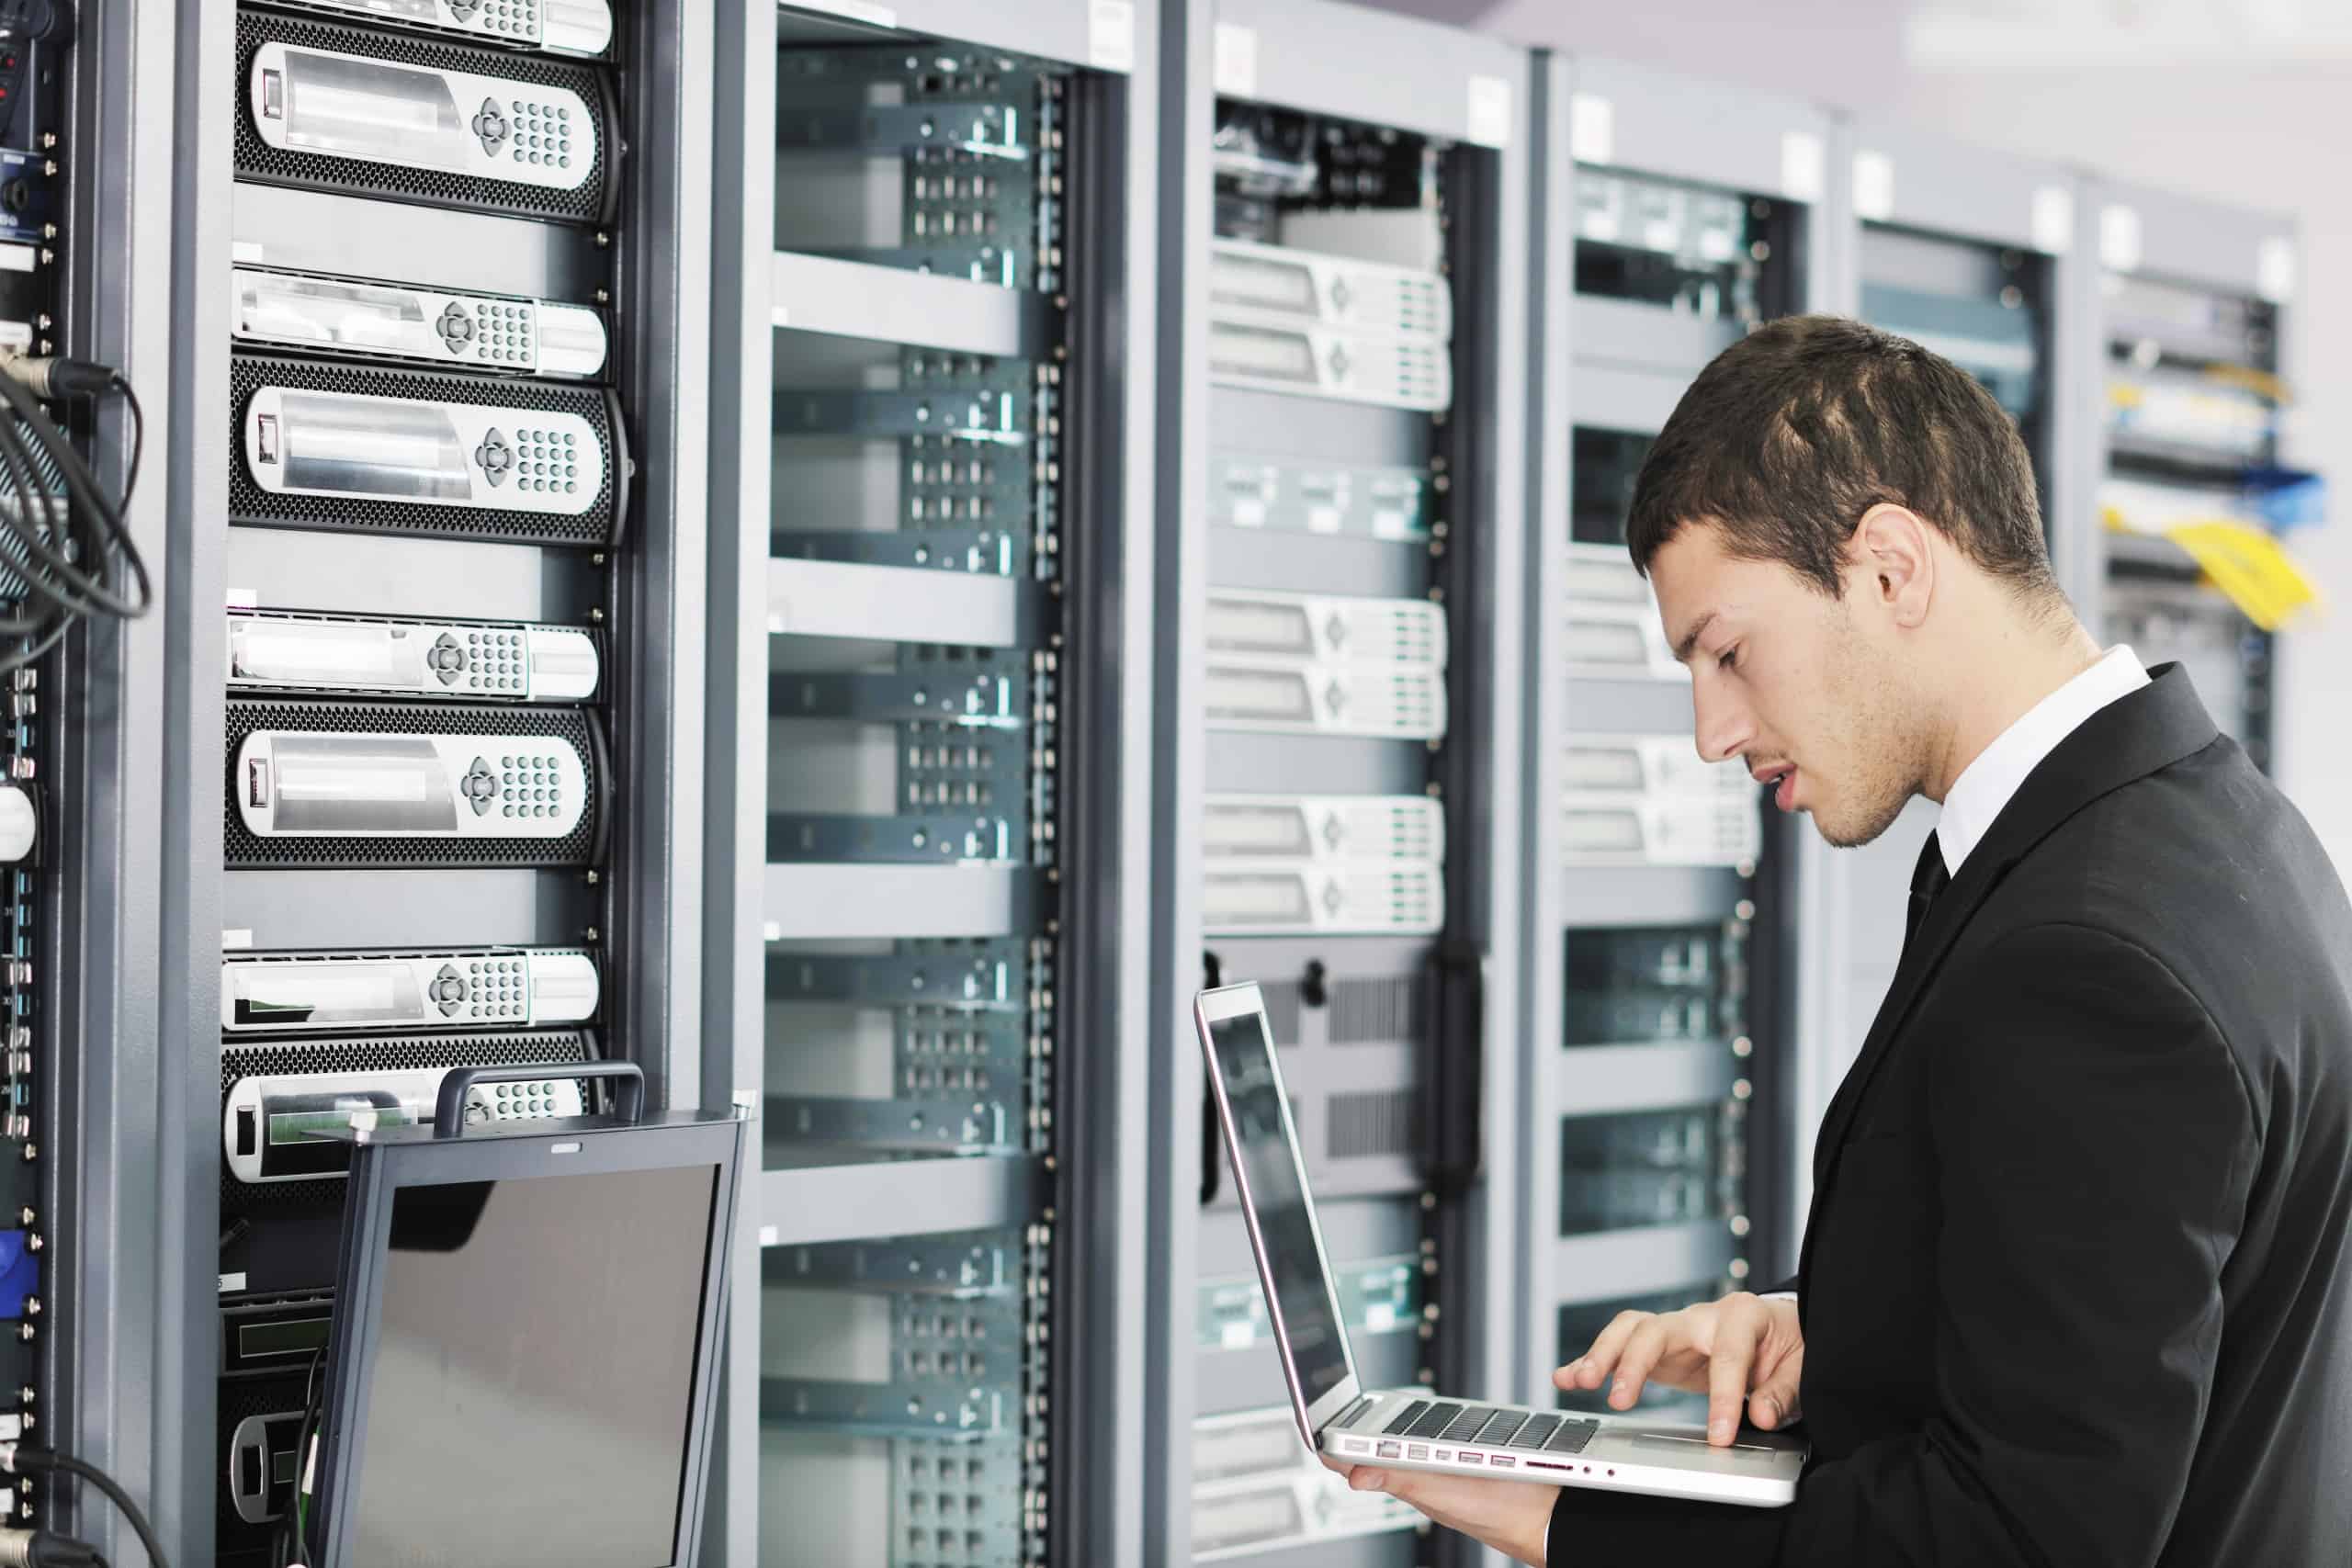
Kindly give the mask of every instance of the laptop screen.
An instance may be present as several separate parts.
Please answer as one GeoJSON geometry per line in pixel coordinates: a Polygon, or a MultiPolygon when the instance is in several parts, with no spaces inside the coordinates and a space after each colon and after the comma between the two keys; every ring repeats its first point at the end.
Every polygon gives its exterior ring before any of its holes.
{"type": "Polygon", "coordinates": [[[1219,1076],[1232,1115],[1236,1154],[1275,1286],[1280,1329],[1307,1406],[1339,1384],[1351,1371],[1340,1313],[1315,1229],[1311,1200],[1261,1012],[1211,1021],[1210,1032],[1219,1076]]]}
{"type": "Polygon", "coordinates": [[[672,1562],[683,1487],[707,1240],[720,1168],[694,1166],[402,1187],[395,1192],[380,1291],[380,1334],[359,1453],[352,1568],[478,1563],[562,1562],[570,1568],[641,1568],[672,1562]]]}

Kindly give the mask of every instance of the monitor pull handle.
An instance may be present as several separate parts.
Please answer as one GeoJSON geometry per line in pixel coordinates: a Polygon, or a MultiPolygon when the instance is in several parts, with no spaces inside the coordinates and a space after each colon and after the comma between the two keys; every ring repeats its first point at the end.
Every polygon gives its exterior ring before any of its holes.
{"type": "Polygon", "coordinates": [[[464,1110],[469,1091],[478,1085],[514,1081],[541,1081],[557,1078],[616,1080],[616,1119],[625,1124],[641,1121],[644,1108],[644,1081],[641,1067],[632,1061],[598,1062],[456,1067],[449,1070],[442,1079],[435,1108],[435,1134],[437,1138],[455,1138],[465,1132],[464,1110]]]}
{"type": "Polygon", "coordinates": [[[1444,940],[1432,951],[1427,970],[1426,1103],[1421,1156],[1423,1177],[1429,1190],[1441,1200],[1461,1196],[1476,1181],[1483,1160],[1483,1017],[1484,953],[1474,943],[1444,940]]]}

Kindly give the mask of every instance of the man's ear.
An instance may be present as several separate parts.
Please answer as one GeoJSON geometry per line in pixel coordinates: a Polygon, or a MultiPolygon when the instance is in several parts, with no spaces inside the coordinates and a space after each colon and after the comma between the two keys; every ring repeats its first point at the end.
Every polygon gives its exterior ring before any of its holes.
{"type": "Polygon", "coordinates": [[[1865,513],[1848,547],[1848,568],[1850,589],[1882,610],[1898,628],[1915,629],[1923,623],[1935,596],[1937,560],[1931,543],[1932,528],[1914,512],[1894,503],[1879,503],[1865,513]]]}

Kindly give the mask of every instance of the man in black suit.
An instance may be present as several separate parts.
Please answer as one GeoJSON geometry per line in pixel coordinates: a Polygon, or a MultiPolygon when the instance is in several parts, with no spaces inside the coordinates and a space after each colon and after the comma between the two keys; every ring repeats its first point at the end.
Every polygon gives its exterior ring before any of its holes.
{"type": "Polygon", "coordinates": [[[1801,1421],[1814,1455],[1793,1506],[1770,1511],[1359,1468],[1351,1483],[1385,1489],[1531,1564],[2005,1568],[2285,1568],[2352,1563],[2352,908],[2304,819],[2217,729],[2178,666],[2143,671],[2130,649],[2098,650],[2051,579],[2028,454],[2006,414],[1965,373],[1917,345],[1847,321],[1813,317],[1775,322],[1726,351],[1693,383],[1637,481],[1627,534],[1693,682],[1700,751],[1739,758],[1835,845],[1873,840],[1916,794],[1945,807],[1917,866],[1902,961],[1865,1044],[1828,1111],[1815,1153],[1815,1197],[1793,1299],[1740,1294],[1663,1315],[1624,1314],[1556,1379],[1627,1408],[1650,1377],[1711,1393],[1711,1438],[1801,1421]]]}

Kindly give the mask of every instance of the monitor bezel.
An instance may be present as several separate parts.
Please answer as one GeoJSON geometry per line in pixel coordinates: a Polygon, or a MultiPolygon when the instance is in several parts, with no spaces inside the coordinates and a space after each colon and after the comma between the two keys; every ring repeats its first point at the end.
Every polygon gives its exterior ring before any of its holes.
{"type": "Polygon", "coordinates": [[[1196,1030],[1245,1224],[1274,1336],[1274,1345],[1303,1437],[1310,1450],[1318,1449],[1317,1432],[1363,1396],[1340,1296],[1279,1061],[1279,1050],[1259,987],[1255,982],[1201,991],[1195,998],[1196,1030]],[[1285,1137],[1296,1168],[1316,1256],[1342,1353],[1345,1374],[1330,1390],[1310,1403],[1292,1351],[1265,1241],[1258,1223],[1255,1201],[1239,1153],[1235,1117],[1216,1054],[1213,1032],[1215,1023],[1254,1017],[1265,1040],[1285,1137]]]}
{"type": "Polygon", "coordinates": [[[585,1117],[545,1123],[527,1133],[438,1138],[424,1126],[356,1138],[345,1211],[342,1261],[322,1410],[318,1483],[312,1491],[314,1563],[345,1563],[352,1550],[359,1463],[347,1440],[364,1432],[379,1333],[379,1295],[395,1198],[405,1188],[576,1174],[599,1174],[713,1165],[718,1168],[710,1216],[679,1502],[668,1558],[644,1568],[688,1568],[697,1562],[712,1454],[716,1385],[727,1312],[736,1217],[749,1154],[749,1120],[703,1113],[675,1112],[626,1124],[585,1117]]]}

